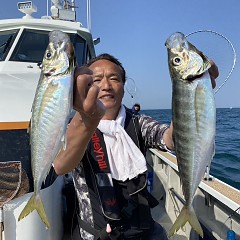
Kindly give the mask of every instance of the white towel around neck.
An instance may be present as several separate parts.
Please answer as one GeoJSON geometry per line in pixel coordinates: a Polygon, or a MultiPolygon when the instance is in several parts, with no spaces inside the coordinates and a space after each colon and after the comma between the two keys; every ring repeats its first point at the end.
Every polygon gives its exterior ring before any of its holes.
{"type": "Polygon", "coordinates": [[[123,181],[134,178],[139,174],[144,172],[147,170],[145,158],[142,153],[129,136],[124,129],[124,125],[126,116],[126,111],[124,106],[122,105],[116,120],[101,120],[98,126],[98,128],[103,134],[106,146],[112,178],[123,181]]]}

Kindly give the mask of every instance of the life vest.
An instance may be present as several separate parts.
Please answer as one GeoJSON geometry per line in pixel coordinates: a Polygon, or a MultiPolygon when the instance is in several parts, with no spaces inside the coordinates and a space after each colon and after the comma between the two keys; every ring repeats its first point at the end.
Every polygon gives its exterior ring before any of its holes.
{"type": "MultiPolygon", "coordinates": [[[[138,226],[141,233],[141,229],[150,229],[152,220],[149,205],[149,203],[155,206],[159,203],[148,193],[146,186],[147,186],[147,177],[146,173],[140,174],[136,178],[122,182],[118,181],[112,179],[103,134],[97,129],[93,135],[89,144],[85,155],[82,161],[83,170],[85,174],[86,183],[88,187],[90,200],[92,208],[92,214],[94,225],[94,229],[89,228],[89,224],[85,224],[84,219],[79,219],[80,225],[85,231],[96,234],[96,230],[104,233],[106,228],[107,223],[110,223],[112,228],[122,226],[124,222],[130,221],[134,214],[138,216],[136,220],[140,222],[138,226]],[[123,207],[117,200],[116,189],[123,195],[127,193],[128,194],[127,199],[124,199],[125,203],[123,207]]],[[[127,109],[126,113],[125,130],[145,156],[145,149],[144,142],[141,135],[137,116],[132,115],[127,109]]],[[[99,239],[107,239],[106,236],[99,239]]]]}

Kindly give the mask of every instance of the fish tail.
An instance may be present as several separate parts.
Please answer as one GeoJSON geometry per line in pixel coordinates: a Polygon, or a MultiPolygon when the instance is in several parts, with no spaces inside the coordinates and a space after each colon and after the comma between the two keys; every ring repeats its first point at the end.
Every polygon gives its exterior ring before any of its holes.
{"type": "Polygon", "coordinates": [[[33,194],[24,208],[21,213],[18,219],[18,221],[19,221],[28,215],[34,210],[36,210],[38,213],[41,219],[45,225],[48,230],[50,227],[50,225],[45,211],[43,203],[39,195],[33,194]]]}
{"type": "Polygon", "coordinates": [[[203,231],[201,226],[198,220],[194,210],[192,206],[184,206],[181,211],[175,222],[170,230],[168,234],[169,237],[173,236],[176,232],[186,224],[186,222],[190,222],[189,223],[194,230],[203,238],[203,231]]]}

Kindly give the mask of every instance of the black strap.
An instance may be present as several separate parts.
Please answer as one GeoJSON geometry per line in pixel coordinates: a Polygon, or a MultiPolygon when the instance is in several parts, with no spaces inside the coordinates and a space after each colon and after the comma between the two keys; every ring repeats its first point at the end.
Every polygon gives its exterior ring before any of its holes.
{"type": "Polygon", "coordinates": [[[94,171],[94,173],[111,173],[108,158],[106,147],[103,136],[103,135],[98,128],[96,130],[92,137],[90,143],[89,141],[88,150],[92,156],[94,161],[91,161],[91,165],[94,171]]]}
{"type": "Polygon", "coordinates": [[[139,123],[139,117],[135,115],[133,115],[130,109],[126,108],[126,113],[125,126],[125,130],[132,139],[133,141],[136,145],[140,149],[144,156],[146,155],[146,151],[145,142],[143,139],[139,123]]]}
{"type": "MultiPolygon", "coordinates": [[[[94,240],[110,240],[109,235],[106,231],[106,228],[104,228],[100,230],[98,230],[94,228],[88,223],[81,219],[79,215],[77,216],[79,225],[81,228],[94,236],[94,240]]],[[[111,239],[118,239],[122,233],[122,229],[121,226],[117,226],[117,227],[112,228],[111,233],[111,239]]]]}
{"type": "Polygon", "coordinates": [[[152,208],[156,207],[159,203],[159,201],[150,193],[149,193],[147,189],[144,191],[144,195],[146,198],[150,207],[151,208],[152,208]]]}
{"type": "Polygon", "coordinates": [[[90,223],[88,223],[81,219],[79,215],[78,216],[78,222],[81,228],[94,236],[94,240],[109,240],[109,238],[108,234],[105,229],[98,230],[91,226],[90,223]]]}
{"type": "Polygon", "coordinates": [[[110,168],[107,153],[106,147],[102,133],[97,129],[93,135],[90,142],[88,150],[90,151],[91,155],[91,159],[89,162],[94,173],[95,181],[100,200],[101,200],[101,204],[104,211],[104,215],[110,219],[119,220],[120,218],[120,212],[119,207],[117,202],[114,188],[112,184],[112,180],[110,168]]]}

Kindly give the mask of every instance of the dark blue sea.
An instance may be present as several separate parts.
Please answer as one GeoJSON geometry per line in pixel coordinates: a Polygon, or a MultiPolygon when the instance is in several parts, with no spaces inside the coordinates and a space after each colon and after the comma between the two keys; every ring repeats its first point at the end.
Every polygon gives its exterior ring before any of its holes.
{"type": "MultiPolygon", "coordinates": [[[[211,166],[210,174],[228,184],[240,190],[240,108],[218,108],[216,118],[216,141],[215,155],[213,160],[211,166]]],[[[160,109],[158,110],[142,110],[141,113],[148,115],[161,122],[162,123],[170,123],[171,119],[171,109],[160,109]]]]}

